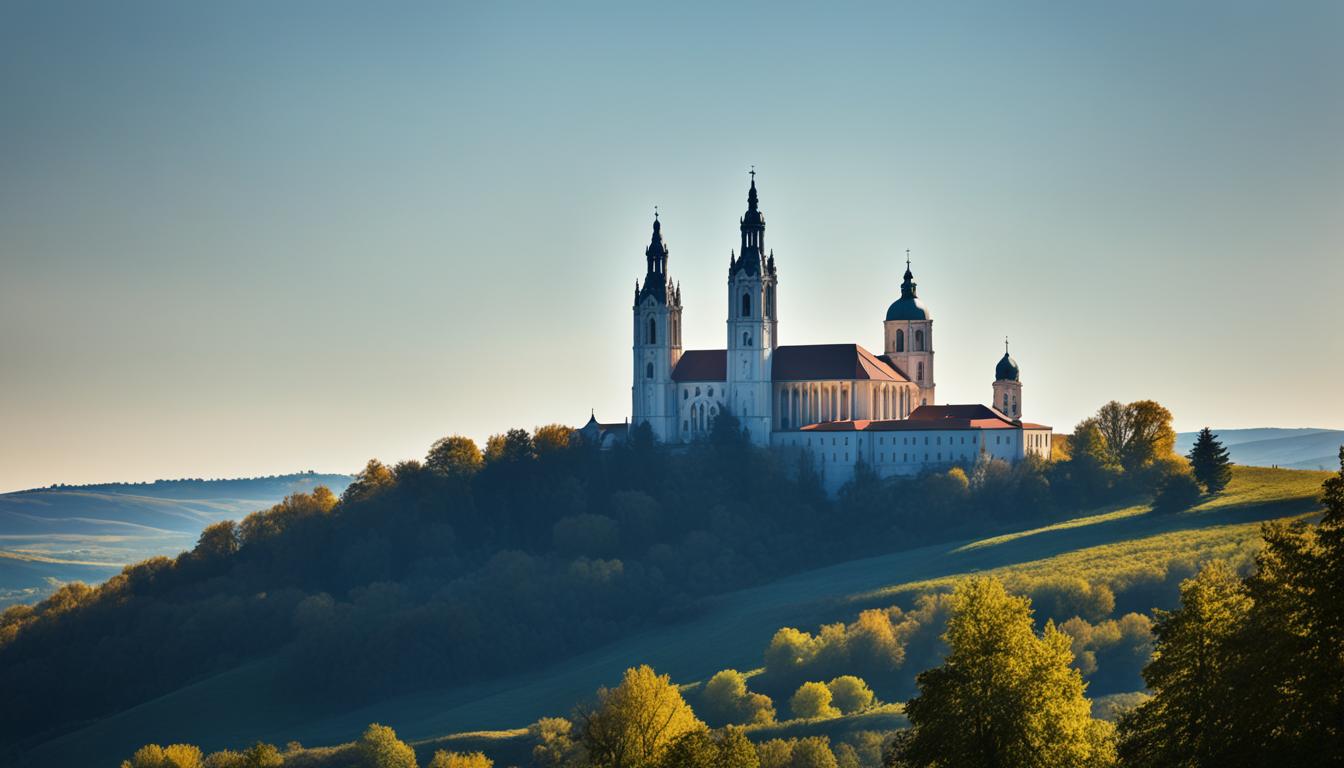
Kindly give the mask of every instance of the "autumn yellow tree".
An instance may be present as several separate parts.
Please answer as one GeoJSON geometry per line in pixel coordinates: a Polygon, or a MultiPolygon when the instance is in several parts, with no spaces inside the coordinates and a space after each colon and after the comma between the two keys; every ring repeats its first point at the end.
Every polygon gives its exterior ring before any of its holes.
{"type": "Polygon", "coordinates": [[[466,478],[470,477],[480,470],[484,461],[482,452],[472,439],[461,435],[452,435],[436,441],[431,447],[426,457],[425,468],[435,473],[449,477],[466,478]]]}
{"type": "Polygon", "coordinates": [[[808,719],[837,717],[842,713],[832,705],[832,692],[828,686],[819,682],[807,682],[799,687],[790,700],[790,709],[795,717],[808,719]]]}
{"type": "Polygon", "coordinates": [[[912,766],[956,766],[960,768],[997,768],[1004,766],[1035,768],[1110,766],[1114,763],[1114,746],[1109,725],[1092,718],[1081,675],[1072,666],[1071,639],[1048,622],[1041,636],[1034,631],[1029,599],[1009,595],[998,579],[982,577],[962,581],[951,598],[952,609],[944,639],[950,649],[943,665],[918,675],[919,695],[908,703],[905,711],[913,727],[913,737],[901,757],[912,766]]]}
{"type": "Polygon", "coordinates": [[[197,746],[186,744],[175,744],[165,747],[155,744],[148,744],[137,750],[131,758],[121,762],[121,768],[203,768],[203,758],[201,750],[197,746]]]}
{"type": "Polygon", "coordinates": [[[492,768],[493,764],[492,760],[480,752],[461,753],[442,750],[437,750],[427,768],[492,768]]]}
{"type": "Polygon", "coordinates": [[[592,765],[601,768],[644,768],[657,764],[670,744],[678,737],[690,731],[705,728],[667,675],[659,675],[648,665],[627,670],[620,685],[612,689],[600,689],[595,706],[579,709],[578,718],[582,725],[582,738],[592,765]]]}
{"type": "Polygon", "coordinates": [[[394,729],[375,723],[368,727],[357,744],[357,748],[364,766],[368,768],[418,768],[414,751],[410,746],[398,739],[394,729]]]}

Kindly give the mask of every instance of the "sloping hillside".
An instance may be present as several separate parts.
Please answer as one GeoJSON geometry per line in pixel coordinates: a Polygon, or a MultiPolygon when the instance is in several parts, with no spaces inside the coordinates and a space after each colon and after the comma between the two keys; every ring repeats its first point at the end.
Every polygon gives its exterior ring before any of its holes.
{"type": "MultiPolygon", "coordinates": [[[[1243,466],[1254,466],[1317,470],[1329,470],[1336,467],[1339,447],[1344,444],[1344,430],[1306,428],[1302,429],[1256,428],[1244,429],[1214,430],[1229,452],[1232,461],[1243,466]]],[[[1197,433],[1178,433],[1176,451],[1182,454],[1188,453],[1197,433]]]]}
{"type": "Polygon", "coordinates": [[[60,583],[76,580],[96,583],[119,571],[123,565],[157,555],[171,556],[190,548],[205,525],[224,519],[237,518],[271,505],[287,495],[325,484],[338,494],[350,481],[349,476],[303,473],[252,479],[159,481],[154,483],[83,486],[59,486],[0,495],[0,607],[16,602],[33,602],[51,592],[60,583]]]}
{"type": "Polygon", "coordinates": [[[185,688],[41,745],[27,756],[33,766],[76,766],[109,763],[145,742],[187,741],[212,750],[262,739],[273,743],[337,744],[354,738],[369,721],[392,724],[405,739],[428,740],[459,732],[520,727],[544,715],[563,714],[600,685],[614,682],[628,665],[646,662],[680,682],[702,680],[722,668],[754,669],[773,632],[781,626],[814,627],[821,622],[851,617],[862,607],[895,603],[940,579],[982,571],[1075,573],[1121,581],[1175,563],[1186,564],[1243,551],[1257,539],[1260,521],[1311,514],[1318,508],[1316,496],[1325,473],[1238,467],[1227,493],[1184,514],[1156,515],[1145,506],[1105,510],[1062,523],[975,540],[938,545],[842,563],[707,600],[693,617],[630,636],[541,671],[480,684],[400,696],[349,712],[333,713],[281,683],[275,659],[250,664],[185,688]]]}

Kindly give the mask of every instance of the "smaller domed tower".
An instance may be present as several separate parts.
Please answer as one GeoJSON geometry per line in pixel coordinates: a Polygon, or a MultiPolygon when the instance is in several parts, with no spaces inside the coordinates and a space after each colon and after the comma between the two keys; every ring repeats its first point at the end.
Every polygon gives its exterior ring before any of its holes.
{"type": "Polygon", "coordinates": [[[913,382],[919,386],[919,402],[914,405],[936,405],[933,363],[932,322],[930,312],[918,297],[907,249],[907,268],[904,274],[900,297],[889,306],[884,323],[884,350],[889,359],[913,382]]]}
{"type": "Polygon", "coordinates": [[[1008,352],[1008,341],[1005,337],[1005,353],[997,364],[995,373],[996,379],[993,384],[993,394],[991,404],[1003,413],[1015,420],[1020,420],[1022,415],[1020,371],[1018,365],[1008,352]]]}

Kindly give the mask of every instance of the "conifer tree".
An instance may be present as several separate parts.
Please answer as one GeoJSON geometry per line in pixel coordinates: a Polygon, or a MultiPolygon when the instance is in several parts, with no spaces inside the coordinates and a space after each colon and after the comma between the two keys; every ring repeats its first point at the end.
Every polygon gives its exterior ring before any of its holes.
{"type": "Polygon", "coordinates": [[[1195,477],[1208,493],[1215,493],[1225,488],[1231,478],[1231,463],[1228,452],[1210,429],[1206,426],[1198,434],[1196,441],[1187,457],[1190,462],[1195,477]]]}

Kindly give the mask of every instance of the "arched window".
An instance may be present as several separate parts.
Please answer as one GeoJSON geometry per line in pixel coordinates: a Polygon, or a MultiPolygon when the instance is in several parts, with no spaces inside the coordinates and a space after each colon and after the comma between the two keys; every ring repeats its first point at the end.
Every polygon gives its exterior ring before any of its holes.
{"type": "Polygon", "coordinates": [[[656,320],[650,316],[648,326],[648,344],[656,344],[656,320]]]}
{"type": "Polygon", "coordinates": [[[751,301],[750,294],[744,293],[742,297],[741,306],[741,317],[749,317],[751,314],[751,301]]]}
{"type": "Polygon", "coordinates": [[[652,362],[648,362],[646,366],[646,378],[651,379],[654,377],[654,367],[652,362]]]}
{"type": "Polygon", "coordinates": [[[922,330],[916,330],[914,337],[914,351],[920,352],[925,351],[925,345],[924,334],[922,330]]]}
{"type": "Polygon", "coordinates": [[[905,339],[904,332],[901,328],[896,331],[895,342],[895,352],[905,352],[905,339]]]}
{"type": "Polygon", "coordinates": [[[751,341],[749,332],[743,332],[743,346],[751,346],[751,341]]]}
{"type": "Polygon", "coordinates": [[[917,380],[922,384],[924,381],[924,363],[921,361],[917,363],[917,380]]]}

